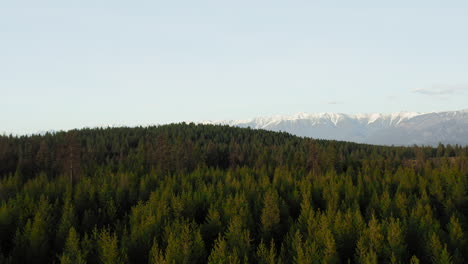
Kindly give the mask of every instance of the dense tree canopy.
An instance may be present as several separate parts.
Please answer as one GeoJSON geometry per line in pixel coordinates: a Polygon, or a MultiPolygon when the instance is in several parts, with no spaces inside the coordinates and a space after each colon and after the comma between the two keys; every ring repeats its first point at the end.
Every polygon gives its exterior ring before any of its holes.
{"type": "Polygon", "coordinates": [[[209,125],[174,124],[154,127],[86,129],[19,137],[0,136],[0,263],[297,263],[464,263],[468,261],[468,148],[459,146],[417,147],[388,147],[302,138],[283,133],[209,125]]]}

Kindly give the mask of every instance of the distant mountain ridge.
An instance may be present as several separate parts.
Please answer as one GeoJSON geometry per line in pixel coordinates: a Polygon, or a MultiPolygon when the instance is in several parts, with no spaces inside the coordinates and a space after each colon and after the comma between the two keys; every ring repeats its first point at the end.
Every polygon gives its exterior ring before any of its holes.
{"type": "Polygon", "coordinates": [[[306,113],[299,113],[288,116],[259,117],[248,120],[238,120],[215,122],[204,122],[211,123],[224,124],[241,127],[248,127],[276,131],[284,131],[299,136],[324,139],[339,140],[382,145],[436,145],[440,143],[449,144],[468,145],[468,109],[465,110],[427,113],[403,112],[387,114],[377,113],[363,114],[323,113],[312,114],[306,113]]]}

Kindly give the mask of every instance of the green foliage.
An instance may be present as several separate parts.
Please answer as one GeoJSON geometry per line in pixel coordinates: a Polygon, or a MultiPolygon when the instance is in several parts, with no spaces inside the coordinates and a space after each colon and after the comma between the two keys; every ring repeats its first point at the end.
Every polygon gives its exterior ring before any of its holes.
{"type": "Polygon", "coordinates": [[[166,264],[167,262],[164,256],[163,252],[159,247],[156,240],[154,240],[149,255],[149,264],[166,264]]]}
{"type": "Polygon", "coordinates": [[[289,134],[221,126],[186,124],[173,124],[155,127],[87,129],[20,137],[0,136],[0,263],[282,263],[451,263],[458,264],[468,262],[467,238],[468,214],[468,147],[455,146],[421,147],[387,147],[293,137],[289,134]]]}
{"type": "Polygon", "coordinates": [[[273,264],[277,263],[277,257],[275,245],[273,240],[271,240],[269,248],[264,244],[262,239],[257,249],[256,256],[257,254],[257,263],[262,264],[273,264]]]}
{"type": "Polygon", "coordinates": [[[293,239],[291,244],[292,250],[293,263],[297,264],[316,263],[320,263],[320,258],[317,246],[316,246],[315,242],[307,241],[303,241],[302,236],[298,230],[294,235],[293,239]]]}
{"type": "Polygon", "coordinates": [[[419,259],[415,256],[413,255],[410,260],[410,264],[420,264],[420,263],[419,259]]]}
{"type": "Polygon", "coordinates": [[[280,215],[279,200],[277,192],[274,190],[270,190],[265,194],[264,201],[264,205],[261,214],[261,220],[263,236],[265,240],[269,240],[278,232],[280,220],[280,215]]]}
{"type": "Polygon", "coordinates": [[[463,251],[466,250],[466,238],[460,223],[457,217],[453,216],[452,215],[449,222],[447,227],[448,231],[448,244],[452,250],[453,254],[453,262],[456,263],[463,263],[463,251]]]}
{"type": "Polygon", "coordinates": [[[105,264],[110,264],[114,263],[117,264],[121,263],[125,263],[123,254],[120,252],[119,248],[117,235],[115,233],[111,233],[106,227],[100,231],[95,231],[95,236],[97,237],[97,241],[98,251],[100,263],[105,264]]]}
{"type": "Polygon", "coordinates": [[[240,264],[241,260],[237,252],[238,251],[231,251],[228,247],[226,240],[222,237],[220,236],[216,241],[214,245],[213,249],[208,259],[208,263],[213,264],[240,264]]]}
{"type": "Polygon", "coordinates": [[[80,246],[80,241],[78,235],[73,227],[71,227],[69,231],[68,236],[66,240],[63,253],[61,257],[60,258],[60,263],[65,264],[63,263],[85,264],[86,262],[86,257],[82,252],[80,246]]]}
{"type": "Polygon", "coordinates": [[[392,263],[401,263],[405,262],[407,249],[404,235],[405,232],[399,219],[390,218],[386,226],[386,242],[385,254],[387,259],[392,263]]]}
{"type": "Polygon", "coordinates": [[[76,221],[74,213],[74,208],[70,200],[67,200],[64,205],[62,209],[62,214],[58,227],[56,235],[56,240],[57,246],[64,245],[66,239],[70,234],[69,235],[70,228],[74,227],[76,225],[76,221]]]}
{"type": "Polygon", "coordinates": [[[442,245],[436,233],[432,233],[429,243],[430,251],[432,254],[432,258],[431,256],[432,263],[437,264],[451,264],[452,262],[452,258],[450,254],[448,253],[447,249],[447,245],[442,245]]]}
{"type": "Polygon", "coordinates": [[[165,261],[169,263],[183,264],[192,263],[202,263],[205,256],[205,249],[204,242],[201,236],[199,228],[194,224],[190,224],[182,222],[177,222],[166,227],[165,241],[167,241],[167,246],[165,252],[165,261]]]}
{"type": "MultiPolygon", "coordinates": [[[[360,238],[357,244],[357,254],[356,258],[358,263],[379,263],[378,257],[383,255],[384,237],[382,233],[382,227],[373,214],[367,227],[362,233],[360,238]]],[[[396,239],[390,236],[390,238],[394,243],[396,239]]]]}
{"type": "Polygon", "coordinates": [[[22,241],[19,243],[24,243],[26,247],[25,257],[28,262],[44,262],[50,259],[50,254],[49,250],[50,244],[50,228],[49,224],[51,221],[52,208],[46,198],[41,198],[39,205],[33,218],[28,220],[24,228],[22,241]]]}

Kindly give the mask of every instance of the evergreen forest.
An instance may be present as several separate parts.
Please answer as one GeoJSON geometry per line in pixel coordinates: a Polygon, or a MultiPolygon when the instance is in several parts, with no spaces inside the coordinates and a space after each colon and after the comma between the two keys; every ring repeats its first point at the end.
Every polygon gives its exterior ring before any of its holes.
{"type": "Polygon", "coordinates": [[[171,264],[194,263],[291,263],[303,264],[326,263],[409,263],[460,264],[468,262],[468,147],[455,145],[395,147],[370,145],[296,137],[286,133],[216,125],[201,125],[181,123],[160,126],[83,129],[25,136],[0,136],[0,264],[15,263],[108,264],[131,263],[164,263],[171,264]]]}

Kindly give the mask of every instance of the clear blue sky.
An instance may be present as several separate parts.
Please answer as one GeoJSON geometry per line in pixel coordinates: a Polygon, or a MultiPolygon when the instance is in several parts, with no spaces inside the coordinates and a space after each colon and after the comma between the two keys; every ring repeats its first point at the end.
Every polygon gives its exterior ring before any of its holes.
{"type": "Polygon", "coordinates": [[[43,130],[114,124],[132,125],[204,120],[243,119],[258,116],[304,112],[341,112],[346,113],[412,111],[422,112],[464,109],[468,107],[468,1],[399,0],[389,1],[184,1],[100,1],[96,0],[64,1],[14,1],[0,2],[0,132],[29,133],[43,130]]]}

